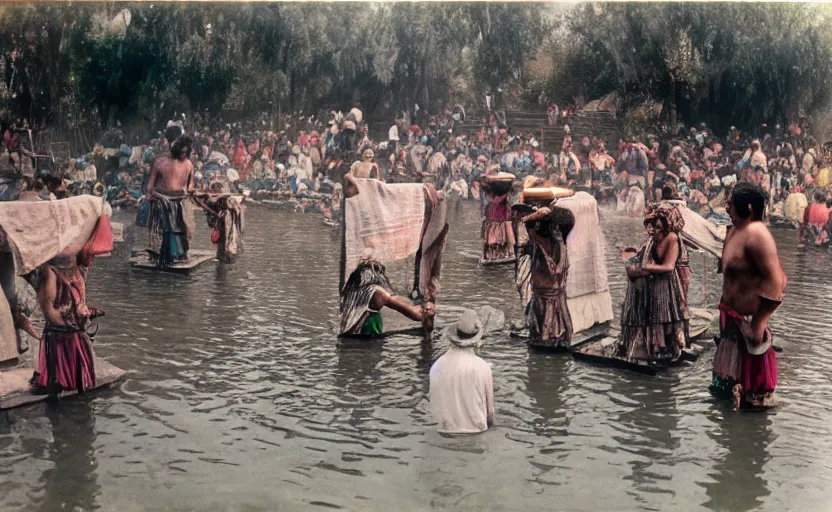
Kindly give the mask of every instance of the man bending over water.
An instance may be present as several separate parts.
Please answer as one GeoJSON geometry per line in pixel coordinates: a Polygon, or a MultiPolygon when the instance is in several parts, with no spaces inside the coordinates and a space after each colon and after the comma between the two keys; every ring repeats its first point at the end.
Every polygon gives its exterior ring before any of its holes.
{"type": "Polygon", "coordinates": [[[160,155],[153,160],[147,195],[150,205],[149,222],[150,234],[149,251],[156,260],[159,267],[169,266],[177,261],[187,260],[190,240],[194,228],[193,207],[188,197],[194,193],[194,167],[190,159],[193,143],[189,136],[183,135],[172,141],[170,155],[160,155]]]}
{"type": "Polygon", "coordinates": [[[782,269],[773,237],[762,221],[767,197],[760,187],[744,182],[736,186],[729,197],[728,210],[733,226],[729,232],[724,245],[722,261],[724,271],[723,290],[720,306],[720,340],[714,357],[711,393],[720,398],[732,398],[736,406],[773,406],[773,395],[778,379],[776,357],[771,345],[771,334],[768,328],[769,319],[782,301],[787,279],[782,269]]]}
{"type": "Polygon", "coordinates": [[[384,266],[374,260],[362,260],[349,277],[341,293],[341,308],[342,312],[341,333],[379,335],[383,334],[383,328],[381,311],[384,306],[392,309],[415,321],[430,325],[435,313],[435,305],[431,302],[426,302],[421,306],[414,305],[406,298],[394,295],[384,266]]]}
{"type": "MultiPolygon", "coordinates": [[[[385,307],[395,310],[413,321],[422,322],[427,331],[432,330],[436,304],[431,300],[425,300],[421,306],[412,304],[410,300],[404,297],[394,295],[383,264],[369,257],[364,257],[348,277],[340,293],[341,297],[341,319],[340,332],[346,334],[362,334],[381,335],[383,331],[381,310],[385,307]]],[[[348,174],[345,178],[345,198],[353,198],[359,194],[356,178],[348,174]]]]}

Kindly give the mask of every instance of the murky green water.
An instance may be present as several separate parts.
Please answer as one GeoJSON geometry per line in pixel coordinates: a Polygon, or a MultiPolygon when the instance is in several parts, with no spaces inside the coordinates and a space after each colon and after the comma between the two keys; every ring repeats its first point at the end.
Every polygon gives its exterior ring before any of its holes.
{"type": "MultiPolygon", "coordinates": [[[[130,372],[127,379],[114,389],[63,402],[57,410],[41,404],[0,414],[0,509],[5,510],[378,510],[753,510],[830,510],[832,470],[830,343],[827,309],[832,298],[829,255],[796,250],[794,231],[775,233],[790,283],[786,301],[772,322],[784,351],[780,356],[780,409],[770,414],[734,413],[709,399],[711,351],[692,366],[652,378],[579,363],[569,357],[534,353],[505,335],[489,339],[482,354],[493,365],[497,411],[496,427],[481,436],[445,439],[434,431],[427,400],[429,364],[436,355],[413,338],[390,338],[386,344],[338,346],[332,331],[337,319],[337,234],[316,216],[249,208],[246,255],[234,266],[207,265],[190,277],[131,271],[123,259],[98,259],[89,284],[90,303],[107,310],[96,344],[97,353],[130,372]]],[[[451,231],[445,259],[440,305],[490,305],[504,310],[510,319],[521,316],[510,267],[481,269],[466,255],[479,252],[479,212],[472,203],[450,208],[451,231]]],[[[639,220],[604,218],[614,302],[619,303],[626,283],[613,244],[641,242],[642,230],[639,220]]],[[[695,259],[692,301],[701,300],[701,259],[695,259]]],[[[717,299],[718,285],[711,275],[710,300],[717,299]]]]}

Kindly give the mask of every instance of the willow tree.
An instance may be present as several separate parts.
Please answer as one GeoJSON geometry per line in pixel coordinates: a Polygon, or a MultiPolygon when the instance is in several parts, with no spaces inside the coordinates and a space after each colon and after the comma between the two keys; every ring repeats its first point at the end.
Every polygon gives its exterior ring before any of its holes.
{"type": "Polygon", "coordinates": [[[688,122],[703,120],[722,128],[735,124],[747,127],[764,122],[786,122],[802,111],[811,112],[828,103],[830,98],[829,80],[832,75],[832,40],[822,24],[823,7],[804,4],[763,4],[685,3],[651,4],[586,4],[575,8],[569,17],[568,34],[573,50],[559,72],[566,78],[553,78],[553,84],[571,79],[580,82],[572,88],[582,88],[598,96],[614,90],[631,102],[650,97],[662,101],[673,111],[677,108],[688,122]]]}

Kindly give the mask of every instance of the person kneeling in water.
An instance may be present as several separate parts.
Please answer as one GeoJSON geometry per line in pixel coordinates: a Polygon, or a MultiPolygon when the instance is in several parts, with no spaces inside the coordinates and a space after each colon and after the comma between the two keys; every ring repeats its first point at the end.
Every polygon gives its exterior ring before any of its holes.
{"type": "Polygon", "coordinates": [[[435,312],[434,302],[426,302],[421,306],[414,305],[406,298],[394,295],[383,265],[371,259],[363,259],[350,275],[341,294],[341,318],[340,333],[345,334],[362,334],[379,335],[383,333],[381,309],[385,307],[392,309],[415,321],[422,322],[430,330],[435,312]]]}

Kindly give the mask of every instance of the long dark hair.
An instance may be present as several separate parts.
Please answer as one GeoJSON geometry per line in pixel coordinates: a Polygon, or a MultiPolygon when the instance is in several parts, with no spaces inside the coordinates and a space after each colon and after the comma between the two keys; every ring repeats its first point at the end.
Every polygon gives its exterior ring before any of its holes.
{"type": "Polygon", "coordinates": [[[179,160],[184,160],[190,158],[193,147],[193,141],[189,135],[181,135],[171,146],[170,150],[172,158],[179,160]]]}

